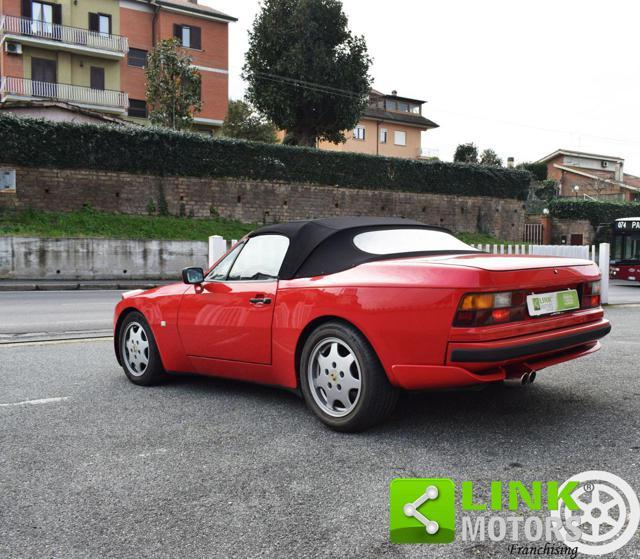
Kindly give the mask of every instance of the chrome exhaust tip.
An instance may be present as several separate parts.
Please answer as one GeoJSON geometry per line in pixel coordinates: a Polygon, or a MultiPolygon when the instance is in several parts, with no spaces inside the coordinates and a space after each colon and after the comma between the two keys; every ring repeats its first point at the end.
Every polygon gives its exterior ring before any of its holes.
{"type": "Polygon", "coordinates": [[[526,372],[521,375],[510,377],[505,378],[504,382],[506,386],[519,387],[524,386],[530,383],[530,373],[526,372]]]}
{"type": "Polygon", "coordinates": [[[537,375],[536,371],[531,371],[528,376],[528,382],[529,384],[533,384],[537,376],[537,375]]]}

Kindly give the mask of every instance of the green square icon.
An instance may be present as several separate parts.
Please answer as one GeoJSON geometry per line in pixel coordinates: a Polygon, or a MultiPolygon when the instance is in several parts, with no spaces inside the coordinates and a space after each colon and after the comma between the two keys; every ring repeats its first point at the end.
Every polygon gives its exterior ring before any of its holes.
{"type": "Polygon", "coordinates": [[[431,543],[440,544],[453,542],[455,538],[455,484],[451,479],[397,478],[390,482],[390,538],[392,543],[431,543]]]}

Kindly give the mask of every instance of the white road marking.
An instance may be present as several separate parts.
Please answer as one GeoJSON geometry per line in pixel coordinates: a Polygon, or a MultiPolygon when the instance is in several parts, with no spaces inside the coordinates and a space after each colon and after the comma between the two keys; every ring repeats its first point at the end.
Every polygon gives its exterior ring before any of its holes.
{"type": "Polygon", "coordinates": [[[9,403],[0,403],[0,407],[9,407],[27,405],[36,405],[52,403],[58,402],[65,401],[69,399],[69,397],[52,397],[54,398],[49,398],[29,400],[19,402],[9,403]]]}
{"type": "Polygon", "coordinates": [[[138,454],[138,457],[145,458],[154,455],[158,455],[165,454],[167,453],[167,449],[163,448],[160,448],[153,451],[138,454]]]}

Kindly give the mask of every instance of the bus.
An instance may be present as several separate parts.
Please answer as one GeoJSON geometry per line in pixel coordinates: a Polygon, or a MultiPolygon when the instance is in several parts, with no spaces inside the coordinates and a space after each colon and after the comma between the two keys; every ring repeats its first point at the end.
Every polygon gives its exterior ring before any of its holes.
{"type": "Polygon", "coordinates": [[[640,217],[624,218],[616,220],[612,226],[611,247],[610,278],[623,280],[640,282],[640,217]]]}

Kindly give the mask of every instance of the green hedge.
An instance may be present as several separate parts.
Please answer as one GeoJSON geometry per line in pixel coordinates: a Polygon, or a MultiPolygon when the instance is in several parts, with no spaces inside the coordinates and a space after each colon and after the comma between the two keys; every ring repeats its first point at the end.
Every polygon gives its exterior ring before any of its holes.
{"type": "Polygon", "coordinates": [[[546,163],[530,162],[532,163],[522,163],[517,166],[518,169],[524,170],[530,172],[536,181],[545,181],[548,177],[547,173],[548,171],[546,163]]]}
{"type": "Polygon", "coordinates": [[[0,163],[31,167],[76,168],[178,176],[204,176],[299,182],[354,188],[525,199],[531,176],[523,171],[458,164],[400,159],[215,138],[193,133],[180,133],[163,129],[64,123],[0,116],[0,163]]]}
{"type": "Polygon", "coordinates": [[[636,217],[640,216],[640,203],[632,202],[607,202],[586,200],[562,199],[557,199],[550,202],[549,206],[550,215],[557,218],[576,219],[582,219],[589,220],[591,224],[596,228],[598,225],[611,223],[617,219],[627,217],[636,217]]]}

